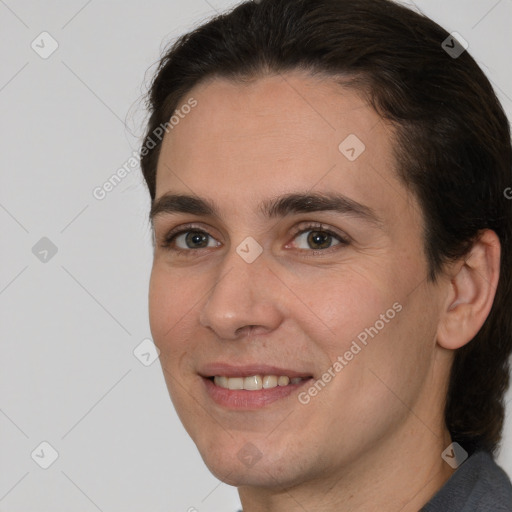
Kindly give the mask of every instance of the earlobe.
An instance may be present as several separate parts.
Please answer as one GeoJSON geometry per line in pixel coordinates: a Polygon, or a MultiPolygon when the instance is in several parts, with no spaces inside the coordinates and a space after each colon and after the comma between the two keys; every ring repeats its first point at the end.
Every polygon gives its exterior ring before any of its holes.
{"type": "Polygon", "coordinates": [[[464,346],[474,338],[484,323],[491,309],[494,299],[499,277],[501,248],[498,236],[491,230],[483,230],[475,241],[471,249],[464,259],[453,266],[453,273],[448,284],[449,288],[446,301],[441,312],[437,335],[437,343],[443,348],[454,350],[464,346]]]}

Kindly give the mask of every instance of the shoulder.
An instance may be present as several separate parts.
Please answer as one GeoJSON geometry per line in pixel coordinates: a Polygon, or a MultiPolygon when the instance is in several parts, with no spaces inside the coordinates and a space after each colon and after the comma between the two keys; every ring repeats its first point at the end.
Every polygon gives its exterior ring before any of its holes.
{"type": "Polygon", "coordinates": [[[439,512],[449,510],[453,512],[486,512],[491,510],[495,512],[512,512],[512,485],[507,475],[496,463],[490,454],[482,450],[471,455],[457,470],[448,481],[422,510],[422,512],[439,512]]]}
{"type": "Polygon", "coordinates": [[[478,457],[479,475],[479,483],[478,488],[480,496],[477,502],[475,502],[475,510],[492,510],[495,512],[512,512],[512,485],[508,477],[501,467],[498,466],[490,454],[486,452],[479,452],[473,456],[478,457]]]}

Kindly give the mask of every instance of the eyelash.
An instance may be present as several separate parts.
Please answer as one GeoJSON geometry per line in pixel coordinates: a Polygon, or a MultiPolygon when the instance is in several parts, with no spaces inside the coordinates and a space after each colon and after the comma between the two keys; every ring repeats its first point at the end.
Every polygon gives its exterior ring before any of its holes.
{"type": "MultiPolygon", "coordinates": [[[[349,245],[349,241],[348,238],[343,237],[319,223],[310,223],[306,225],[303,224],[296,229],[293,235],[293,240],[299,236],[309,231],[319,231],[338,240],[340,243],[326,249],[298,249],[302,251],[316,254],[320,253],[324,254],[332,252],[332,250],[336,250],[336,247],[349,245]]],[[[190,232],[194,232],[206,235],[214,239],[207,231],[192,224],[188,224],[180,227],[178,230],[172,230],[166,234],[161,246],[162,248],[173,252],[179,255],[185,254],[189,256],[202,250],[200,249],[183,249],[172,247],[171,245],[178,236],[190,232]]],[[[212,249],[210,248],[201,248],[203,249],[212,249]]]]}

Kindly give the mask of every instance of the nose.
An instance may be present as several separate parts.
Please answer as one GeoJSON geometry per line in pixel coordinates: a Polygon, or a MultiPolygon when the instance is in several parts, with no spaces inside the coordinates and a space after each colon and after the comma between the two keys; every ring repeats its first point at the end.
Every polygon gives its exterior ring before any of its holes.
{"type": "Polygon", "coordinates": [[[280,309],[279,302],[279,296],[283,292],[282,287],[268,267],[263,253],[253,263],[248,263],[233,249],[225,258],[220,266],[213,285],[200,311],[200,324],[214,332],[219,339],[226,340],[236,340],[248,334],[265,334],[277,329],[283,320],[283,313],[280,309]]]}

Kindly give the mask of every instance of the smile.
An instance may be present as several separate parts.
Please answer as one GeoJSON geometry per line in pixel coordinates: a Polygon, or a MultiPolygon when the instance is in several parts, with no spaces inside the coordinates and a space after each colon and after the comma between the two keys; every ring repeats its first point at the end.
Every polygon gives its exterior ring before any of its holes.
{"type": "Polygon", "coordinates": [[[287,376],[267,375],[252,375],[254,376],[241,377],[213,376],[213,381],[216,386],[226,389],[233,390],[239,390],[256,391],[264,389],[270,389],[278,387],[282,387],[299,384],[306,379],[299,377],[291,378],[287,376]]]}
{"type": "Polygon", "coordinates": [[[202,367],[199,372],[207,397],[223,409],[238,410],[251,410],[265,407],[274,402],[283,400],[290,396],[295,394],[313,378],[311,372],[257,363],[242,365],[237,365],[221,362],[213,362],[202,367]]]}

